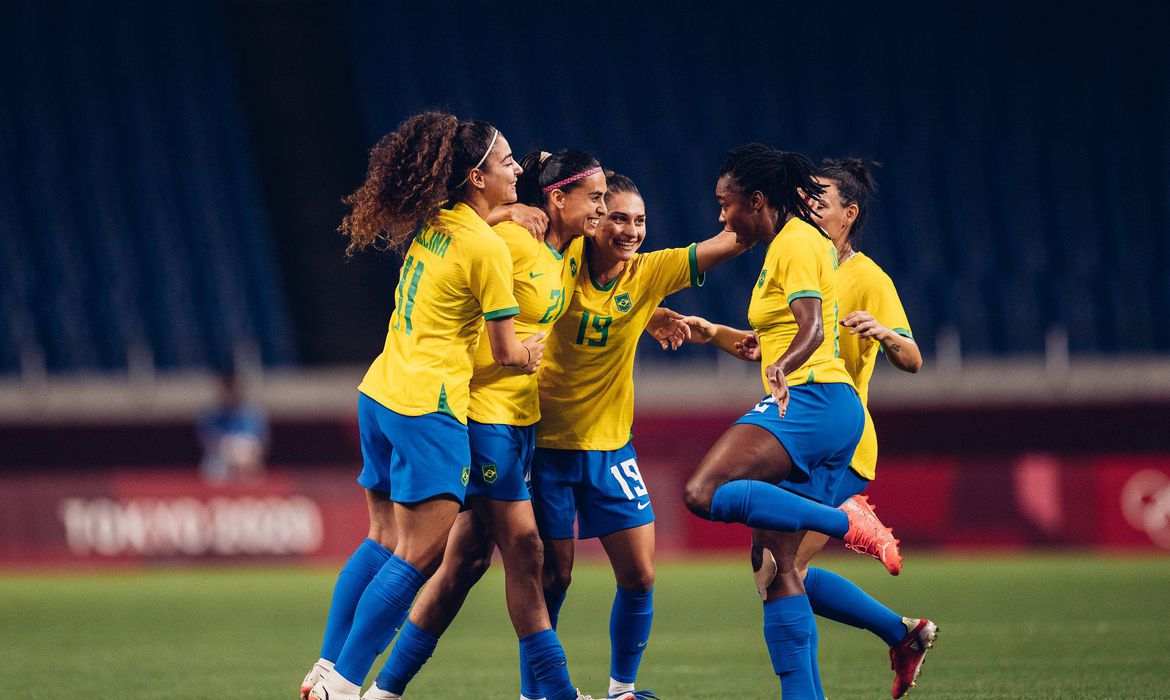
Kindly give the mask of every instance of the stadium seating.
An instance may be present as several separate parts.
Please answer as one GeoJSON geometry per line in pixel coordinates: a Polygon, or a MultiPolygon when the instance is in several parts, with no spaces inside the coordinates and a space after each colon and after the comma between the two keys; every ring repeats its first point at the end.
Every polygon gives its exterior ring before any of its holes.
{"type": "Polygon", "coordinates": [[[163,369],[214,367],[229,360],[240,343],[257,348],[268,365],[294,360],[290,329],[224,39],[218,5],[195,2],[151,4],[121,3],[16,4],[0,45],[5,70],[0,71],[0,223],[5,241],[0,256],[0,371],[87,372],[121,370],[138,362],[163,369]]]}
{"type": "MultiPolygon", "coordinates": [[[[702,18],[638,3],[607,15],[595,7],[463,14],[444,5],[353,0],[339,6],[369,144],[413,111],[436,106],[499,123],[518,152],[567,145],[595,152],[606,165],[635,177],[647,198],[651,248],[689,243],[717,230],[713,178],[727,148],[753,140],[821,156],[862,155],[885,163],[862,248],[893,275],[918,338],[929,354],[942,334],[959,337],[964,355],[1037,355],[1064,330],[1073,354],[1140,354],[1170,347],[1170,326],[1150,319],[1150,310],[1170,307],[1169,218],[1168,90],[1141,77],[1170,71],[1170,50],[1151,24],[1050,12],[1041,4],[998,7],[925,3],[813,6],[774,3],[752,10],[751,24],[769,31],[743,35],[740,10],[714,8],[702,18]],[[394,39],[403,32],[434,37],[430,45],[394,39]],[[603,22],[609,31],[593,36],[588,28],[603,22]],[[1095,42],[1102,32],[1125,40],[1095,42]]],[[[163,4],[113,3],[14,3],[0,29],[0,306],[0,373],[121,371],[141,362],[164,370],[215,367],[242,345],[258,348],[265,365],[297,363],[295,340],[226,34],[222,5],[191,0],[163,4]]],[[[684,290],[670,306],[741,325],[760,260],[758,251],[715,270],[703,290],[684,290]]]]}

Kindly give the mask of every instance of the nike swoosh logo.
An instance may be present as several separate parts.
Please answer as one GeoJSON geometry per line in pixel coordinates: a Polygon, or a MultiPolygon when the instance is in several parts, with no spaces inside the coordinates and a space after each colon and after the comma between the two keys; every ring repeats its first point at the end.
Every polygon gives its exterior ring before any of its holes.
{"type": "Polygon", "coordinates": [[[531,273],[530,271],[529,276],[530,279],[534,279],[540,276],[542,276],[546,273],[531,273]]]}
{"type": "Polygon", "coordinates": [[[645,501],[647,502],[639,502],[637,505],[638,509],[640,510],[644,509],[650,505],[650,501],[645,501]]]}

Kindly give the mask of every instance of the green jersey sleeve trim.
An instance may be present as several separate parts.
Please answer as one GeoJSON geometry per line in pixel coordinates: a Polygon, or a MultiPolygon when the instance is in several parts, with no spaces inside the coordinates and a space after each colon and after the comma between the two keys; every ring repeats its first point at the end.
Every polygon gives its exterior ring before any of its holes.
{"type": "Polygon", "coordinates": [[[901,328],[895,328],[891,330],[896,334],[912,339],[913,339],[912,333],[909,329],[901,328]]]}
{"type": "Polygon", "coordinates": [[[801,298],[812,298],[823,299],[821,292],[818,290],[801,290],[790,294],[787,298],[787,303],[791,304],[793,300],[801,298]]]}
{"type": "Polygon", "coordinates": [[[484,319],[490,321],[514,316],[519,314],[520,308],[517,306],[484,313],[484,319]]]}
{"type": "Polygon", "coordinates": [[[692,243],[689,248],[688,252],[690,275],[690,283],[691,287],[701,287],[705,281],[705,273],[699,272],[697,257],[697,243],[692,243]]]}

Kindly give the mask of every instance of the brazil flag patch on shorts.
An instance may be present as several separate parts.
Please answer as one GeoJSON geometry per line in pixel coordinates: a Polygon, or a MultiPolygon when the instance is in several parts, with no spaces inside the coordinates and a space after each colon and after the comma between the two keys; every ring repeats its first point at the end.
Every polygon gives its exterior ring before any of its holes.
{"type": "Polygon", "coordinates": [[[490,484],[494,483],[498,476],[498,471],[495,464],[487,464],[482,466],[481,470],[483,479],[485,483],[490,484]]]}
{"type": "Polygon", "coordinates": [[[465,487],[469,482],[470,468],[469,466],[464,466],[462,472],[462,483],[465,487]]]}

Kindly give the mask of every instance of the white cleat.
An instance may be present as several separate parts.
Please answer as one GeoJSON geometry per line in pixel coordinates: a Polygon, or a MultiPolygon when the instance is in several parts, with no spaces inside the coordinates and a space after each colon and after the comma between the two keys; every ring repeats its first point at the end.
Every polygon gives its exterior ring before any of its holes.
{"type": "Polygon", "coordinates": [[[360,700],[360,687],[348,681],[334,670],[327,674],[314,685],[308,694],[308,700],[360,700]]]}
{"type": "Polygon", "coordinates": [[[314,685],[333,669],[333,663],[321,657],[313,666],[303,680],[300,687],[300,696],[301,700],[307,700],[310,692],[314,685]]]}
{"type": "Polygon", "coordinates": [[[372,685],[361,697],[361,700],[401,700],[402,696],[398,694],[378,688],[376,685],[372,685]]]}

